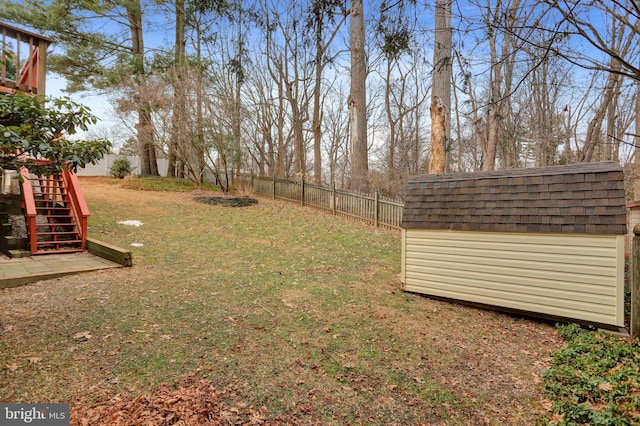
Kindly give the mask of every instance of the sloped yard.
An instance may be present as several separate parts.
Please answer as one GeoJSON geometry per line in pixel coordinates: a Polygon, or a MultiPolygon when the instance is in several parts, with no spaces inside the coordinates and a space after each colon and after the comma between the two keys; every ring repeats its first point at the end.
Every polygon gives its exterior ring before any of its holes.
{"type": "Polygon", "coordinates": [[[534,424],[549,405],[542,395],[542,372],[562,342],[552,324],[433,300],[399,291],[400,240],[398,231],[377,230],[290,203],[260,198],[258,204],[236,209],[197,202],[193,196],[220,196],[215,193],[153,192],[124,189],[108,180],[83,180],[82,185],[91,210],[90,236],[134,250],[134,268],[64,278],[0,291],[0,401],[15,402],[71,402],[73,424],[140,424],[143,418],[151,423],[224,424],[534,424]],[[140,220],[143,226],[118,225],[117,221],[140,220]]]}

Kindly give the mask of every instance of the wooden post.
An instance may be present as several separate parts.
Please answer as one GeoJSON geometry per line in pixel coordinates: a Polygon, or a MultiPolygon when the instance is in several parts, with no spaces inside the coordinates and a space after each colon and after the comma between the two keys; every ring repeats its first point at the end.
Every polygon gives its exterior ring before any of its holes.
{"type": "Polygon", "coordinates": [[[377,227],[378,227],[379,217],[379,211],[378,207],[379,203],[379,198],[378,193],[376,190],[374,193],[374,226],[377,227]]]}
{"type": "Polygon", "coordinates": [[[631,339],[640,336],[640,225],[636,225],[633,230],[634,235],[632,240],[631,263],[632,271],[629,284],[631,289],[631,310],[630,329],[631,339]]]}
{"type": "Polygon", "coordinates": [[[44,96],[46,93],[46,71],[47,49],[50,42],[42,39],[38,41],[37,47],[38,51],[38,60],[36,72],[37,72],[37,94],[44,96]]]}
{"type": "Polygon", "coordinates": [[[276,197],[276,176],[274,173],[273,178],[273,192],[272,194],[274,200],[276,197]]]}
{"type": "Polygon", "coordinates": [[[305,184],[304,175],[301,179],[301,194],[300,199],[301,205],[304,205],[304,192],[305,184]]]}
{"type": "Polygon", "coordinates": [[[332,209],[333,215],[336,215],[336,201],[337,203],[336,196],[336,189],[335,182],[332,182],[332,209]]]}

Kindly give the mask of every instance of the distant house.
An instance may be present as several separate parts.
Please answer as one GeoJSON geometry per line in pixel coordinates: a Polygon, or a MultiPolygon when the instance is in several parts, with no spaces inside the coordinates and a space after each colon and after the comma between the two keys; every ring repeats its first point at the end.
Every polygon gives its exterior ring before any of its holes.
{"type": "Polygon", "coordinates": [[[626,214],[623,170],[617,163],[607,162],[541,168],[472,173],[416,176],[410,180],[402,220],[402,283],[406,291],[555,318],[561,318],[610,327],[624,327],[624,269],[626,214]]]}

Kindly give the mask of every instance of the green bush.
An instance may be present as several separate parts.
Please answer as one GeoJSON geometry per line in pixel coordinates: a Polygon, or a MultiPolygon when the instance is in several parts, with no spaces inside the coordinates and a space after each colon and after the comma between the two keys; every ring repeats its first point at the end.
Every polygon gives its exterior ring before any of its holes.
{"type": "Polygon", "coordinates": [[[98,120],[88,108],[64,98],[45,98],[41,96],[19,95],[0,95],[0,133],[3,137],[0,146],[0,169],[17,170],[25,166],[35,175],[58,174],[63,169],[74,171],[90,163],[95,165],[109,151],[112,145],[109,141],[104,139],[88,140],[79,140],[67,137],[82,131],[87,131],[90,125],[96,124],[98,120]]]}
{"type": "Polygon", "coordinates": [[[117,158],[112,165],[110,169],[110,175],[115,178],[123,179],[126,175],[127,177],[131,172],[132,167],[128,159],[124,158],[117,158]]]}

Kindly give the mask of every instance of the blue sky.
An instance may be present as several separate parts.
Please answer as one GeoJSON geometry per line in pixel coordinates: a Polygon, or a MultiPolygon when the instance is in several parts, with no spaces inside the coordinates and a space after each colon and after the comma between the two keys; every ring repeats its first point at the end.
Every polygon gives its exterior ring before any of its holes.
{"type": "MultiPolygon", "coordinates": [[[[145,44],[148,51],[158,48],[168,50],[173,46],[174,26],[170,18],[170,11],[163,11],[156,5],[151,9],[145,9],[145,44]]],[[[72,99],[89,107],[95,115],[102,119],[102,123],[97,127],[118,126],[122,125],[112,118],[111,107],[104,96],[98,96],[87,93],[70,95],[72,99]]],[[[456,16],[461,15],[465,18],[477,18],[480,14],[478,7],[471,1],[466,0],[454,3],[454,28],[461,27],[466,28],[465,24],[457,24],[461,21],[456,22],[456,16]]],[[[431,31],[433,24],[432,0],[417,3],[414,9],[417,19],[425,31],[431,31]]],[[[47,91],[50,96],[66,96],[63,92],[65,84],[64,80],[50,73],[47,81],[48,86],[47,91]]],[[[486,62],[486,46],[474,51],[468,50],[468,58],[475,60],[479,63],[486,62]]],[[[475,65],[471,68],[481,77],[486,76],[487,67],[483,65],[475,65]]],[[[348,22],[343,28],[343,34],[339,43],[344,43],[343,49],[348,41],[348,22]]],[[[475,42],[475,34],[471,33],[465,41],[465,48],[470,48],[475,42]]],[[[370,1],[365,3],[365,14],[370,14],[375,10],[370,1]]],[[[602,18],[595,14],[594,23],[599,26],[603,25],[602,18]]],[[[424,44],[425,50],[430,51],[430,40],[424,44]]],[[[108,24],[102,24],[102,29],[108,28],[108,24]]],[[[372,29],[370,21],[368,29],[372,29]]]]}

